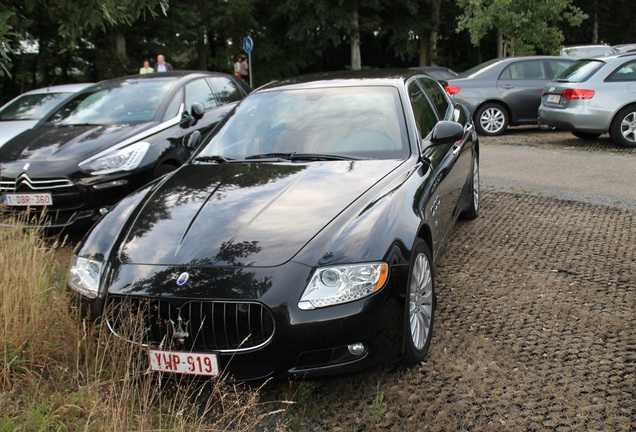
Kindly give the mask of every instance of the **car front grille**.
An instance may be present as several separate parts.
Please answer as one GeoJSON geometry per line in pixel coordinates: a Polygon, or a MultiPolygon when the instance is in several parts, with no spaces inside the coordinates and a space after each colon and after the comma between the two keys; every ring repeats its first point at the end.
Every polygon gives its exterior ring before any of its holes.
{"type": "Polygon", "coordinates": [[[82,195],[78,188],[69,180],[65,178],[51,178],[31,179],[27,174],[22,174],[17,178],[13,179],[5,177],[0,179],[0,193],[42,193],[46,192],[50,193],[53,201],[53,205],[48,207],[35,207],[31,208],[21,207],[4,208],[4,213],[16,215],[23,214],[28,211],[31,217],[38,219],[40,221],[33,221],[37,224],[44,224],[63,225],[73,218],[76,212],[80,210],[83,205],[83,200],[82,195]]]}
{"type": "Polygon", "coordinates": [[[265,345],[270,341],[274,333],[274,320],[270,310],[260,303],[250,302],[169,300],[139,298],[124,296],[110,296],[106,307],[107,325],[114,334],[131,341],[140,342],[146,345],[168,349],[171,347],[182,350],[206,352],[232,352],[253,350],[265,345]]]}

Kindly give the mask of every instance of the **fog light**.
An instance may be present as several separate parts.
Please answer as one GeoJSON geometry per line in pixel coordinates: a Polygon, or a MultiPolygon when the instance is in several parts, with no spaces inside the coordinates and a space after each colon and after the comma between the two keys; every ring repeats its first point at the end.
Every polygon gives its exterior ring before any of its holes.
{"type": "Polygon", "coordinates": [[[123,179],[121,180],[117,180],[109,182],[98,184],[93,185],[93,188],[96,190],[108,189],[109,188],[124,186],[128,184],[128,180],[123,179]]]}
{"type": "Polygon", "coordinates": [[[361,355],[365,352],[365,348],[364,344],[360,343],[356,343],[348,345],[348,349],[351,354],[356,356],[360,356],[361,355]]]}
{"type": "Polygon", "coordinates": [[[99,211],[100,215],[104,215],[108,213],[110,209],[110,207],[103,207],[99,209],[99,211]]]}

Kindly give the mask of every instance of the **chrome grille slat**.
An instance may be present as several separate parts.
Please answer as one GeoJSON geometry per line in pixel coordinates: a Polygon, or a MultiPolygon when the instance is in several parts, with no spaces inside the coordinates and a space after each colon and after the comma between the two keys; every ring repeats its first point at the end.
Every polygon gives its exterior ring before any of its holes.
{"type": "Polygon", "coordinates": [[[18,178],[11,180],[4,179],[0,181],[0,191],[5,192],[11,192],[19,190],[24,190],[28,189],[38,191],[56,189],[74,188],[75,186],[71,181],[65,178],[44,179],[36,180],[31,179],[27,174],[21,174],[18,178]]]}
{"type": "Polygon", "coordinates": [[[274,320],[270,311],[262,304],[256,302],[202,301],[145,299],[123,296],[110,296],[106,310],[108,311],[107,322],[109,328],[116,334],[129,340],[136,339],[124,337],[126,333],[122,327],[132,320],[131,313],[141,312],[144,321],[143,326],[145,332],[142,343],[147,345],[195,351],[236,352],[256,349],[268,343],[274,332],[274,320]],[[188,332],[182,344],[171,335],[177,330],[188,332]]]}

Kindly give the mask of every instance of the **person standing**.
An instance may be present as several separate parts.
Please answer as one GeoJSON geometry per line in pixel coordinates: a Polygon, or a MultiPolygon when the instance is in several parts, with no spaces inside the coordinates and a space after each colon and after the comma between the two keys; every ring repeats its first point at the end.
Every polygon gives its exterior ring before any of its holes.
{"type": "Polygon", "coordinates": [[[234,68],[234,74],[237,78],[242,79],[241,68],[241,57],[237,56],[235,60],[235,62],[233,66],[234,68]]]}
{"type": "Polygon", "coordinates": [[[163,54],[159,54],[157,57],[157,63],[155,68],[156,72],[161,72],[172,71],[173,69],[170,63],[166,62],[163,54]]]}
{"type": "Polygon", "coordinates": [[[154,70],[151,66],[150,68],[149,62],[148,60],[144,60],[143,63],[143,67],[139,69],[139,74],[144,74],[153,73],[154,71],[154,70]]]}
{"type": "Polygon", "coordinates": [[[241,78],[247,82],[249,83],[249,66],[246,57],[242,56],[240,60],[240,70],[241,78]]]}

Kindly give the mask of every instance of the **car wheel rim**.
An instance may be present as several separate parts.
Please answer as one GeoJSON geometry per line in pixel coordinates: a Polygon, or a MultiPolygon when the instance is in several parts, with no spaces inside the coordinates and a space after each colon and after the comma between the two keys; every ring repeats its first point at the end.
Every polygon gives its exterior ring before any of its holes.
{"type": "Polygon", "coordinates": [[[628,142],[636,143],[636,112],[631,112],[622,119],[621,126],[621,133],[625,140],[630,141],[628,142]]]}
{"type": "Polygon", "coordinates": [[[433,298],[432,273],[429,261],[425,254],[421,253],[416,258],[413,267],[411,278],[409,294],[409,309],[410,331],[413,344],[417,350],[423,350],[431,328],[433,307],[433,298]]]}
{"type": "Polygon", "coordinates": [[[479,169],[477,159],[475,159],[473,165],[473,206],[476,211],[479,207],[479,169]]]}
{"type": "Polygon", "coordinates": [[[500,131],[503,127],[505,122],[505,118],[503,113],[500,109],[494,108],[489,108],[484,111],[481,116],[480,123],[483,129],[488,132],[493,133],[500,131]]]}

